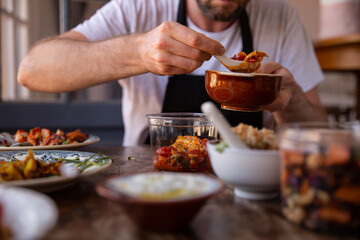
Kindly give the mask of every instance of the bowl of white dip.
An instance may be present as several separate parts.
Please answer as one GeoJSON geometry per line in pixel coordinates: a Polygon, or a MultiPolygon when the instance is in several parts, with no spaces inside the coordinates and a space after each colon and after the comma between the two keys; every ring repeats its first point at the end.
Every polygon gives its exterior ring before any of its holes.
{"type": "Polygon", "coordinates": [[[130,174],[112,177],[102,183],[97,185],[96,189],[99,195],[119,203],[122,208],[138,227],[154,231],[171,231],[180,229],[188,226],[200,210],[205,204],[207,200],[222,190],[223,186],[220,180],[213,176],[205,174],[179,173],[170,172],[149,172],[145,173],[130,174]]]}

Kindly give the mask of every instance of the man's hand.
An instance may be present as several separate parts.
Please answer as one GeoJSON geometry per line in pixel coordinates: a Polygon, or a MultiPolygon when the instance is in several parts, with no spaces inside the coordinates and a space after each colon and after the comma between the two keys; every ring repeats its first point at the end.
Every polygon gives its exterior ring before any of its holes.
{"type": "Polygon", "coordinates": [[[146,71],[161,75],[169,75],[190,73],[202,65],[204,61],[206,61],[210,59],[212,55],[219,55],[224,53],[225,49],[220,43],[207,37],[180,24],[175,22],[166,22],[144,34],[137,39],[137,52],[139,60],[139,64],[142,64],[146,69],[146,71]]]}
{"type": "Polygon", "coordinates": [[[260,72],[270,74],[278,74],[283,76],[282,78],[281,89],[279,95],[275,101],[271,104],[264,107],[263,110],[274,112],[277,111],[281,111],[285,109],[285,108],[288,104],[293,94],[294,89],[296,85],[296,83],[292,74],[285,68],[281,65],[275,62],[269,62],[262,64],[262,65],[259,70],[260,72]]]}
{"type": "Polygon", "coordinates": [[[278,97],[272,104],[265,106],[262,110],[273,112],[274,117],[277,123],[291,122],[298,121],[327,121],[327,115],[325,111],[321,105],[318,95],[316,87],[304,93],[298,84],[296,83],[294,78],[290,71],[285,68],[279,64],[275,62],[269,62],[263,64],[259,70],[263,73],[274,74],[279,74],[283,76],[281,85],[281,89],[278,97]]]}

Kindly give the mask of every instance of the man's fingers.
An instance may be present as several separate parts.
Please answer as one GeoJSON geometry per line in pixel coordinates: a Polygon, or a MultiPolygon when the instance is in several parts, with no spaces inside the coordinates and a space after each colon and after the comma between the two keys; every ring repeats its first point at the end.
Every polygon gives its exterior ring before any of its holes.
{"type": "Polygon", "coordinates": [[[289,101],[291,96],[290,89],[283,89],[282,91],[274,102],[268,105],[263,107],[262,110],[268,111],[271,112],[280,111],[284,109],[287,105],[289,101]]]}
{"type": "Polygon", "coordinates": [[[163,75],[169,75],[180,74],[189,73],[193,71],[199,67],[203,64],[203,61],[199,61],[180,56],[174,55],[168,52],[164,51],[155,56],[154,57],[154,62],[156,71],[155,73],[163,75]],[[178,68],[180,70],[175,70],[178,68]]]}
{"type": "Polygon", "coordinates": [[[264,73],[270,74],[274,74],[278,72],[281,68],[284,68],[279,64],[275,62],[271,61],[270,62],[262,63],[260,69],[259,67],[259,72],[264,73]]]}
{"type": "Polygon", "coordinates": [[[263,64],[259,70],[263,73],[272,74],[277,74],[282,75],[281,90],[279,95],[275,101],[269,105],[266,106],[262,109],[264,110],[272,112],[276,111],[280,111],[284,109],[287,105],[292,95],[293,90],[295,81],[293,75],[285,68],[281,65],[275,62],[268,62],[263,64]]]}
{"type": "Polygon", "coordinates": [[[259,69],[260,72],[270,74],[278,74],[283,76],[282,81],[282,86],[289,84],[290,83],[291,85],[294,81],[293,75],[285,68],[281,65],[275,62],[271,61],[272,62],[263,63],[259,69]]]}
{"type": "Polygon", "coordinates": [[[175,55],[185,57],[193,60],[200,61],[206,61],[210,59],[212,55],[208,53],[198,49],[191,47],[190,46],[171,38],[164,42],[164,46],[162,46],[168,50],[166,51],[168,51],[175,55]]]}
{"type": "Polygon", "coordinates": [[[161,31],[165,31],[172,37],[176,40],[182,42],[187,45],[194,48],[201,50],[208,53],[212,55],[222,55],[225,51],[224,47],[218,42],[205,36],[204,34],[199,33],[180,24],[173,22],[166,22],[161,25],[161,31]]]}
{"type": "Polygon", "coordinates": [[[209,60],[213,54],[222,54],[224,50],[223,46],[218,42],[209,38],[204,35],[175,22],[166,22],[143,35],[139,40],[138,54],[142,58],[144,66],[147,70],[156,74],[166,75],[170,75],[182,73],[190,73],[202,65],[204,61],[209,60]]]}

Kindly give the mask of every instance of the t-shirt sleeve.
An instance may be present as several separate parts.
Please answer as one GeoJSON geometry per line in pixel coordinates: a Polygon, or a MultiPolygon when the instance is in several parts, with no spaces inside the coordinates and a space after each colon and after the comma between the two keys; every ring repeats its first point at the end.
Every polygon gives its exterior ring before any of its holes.
{"type": "Polygon", "coordinates": [[[176,18],[178,0],[172,0],[112,0],[101,8],[89,19],[80,24],[71,30],[73,30],[81,33],[91,41],[99,41],[123,35],[131,34],[148,31],[159,25],[165,21],[174,21],[176,18]]]}
{"type": "Polygon", "coordinates": [[[79,32],[85,36],[89,41],[99,41],[111,38],[117,36],[132,33],[131,29],[133,25],[130,20],[134,15],[136,16],[134,4],[131,4],[132,1],[123,1],[113,0],[108,3],[101,8],[91,17],[87,20],[73,28],[72,30],[79,32]]]}

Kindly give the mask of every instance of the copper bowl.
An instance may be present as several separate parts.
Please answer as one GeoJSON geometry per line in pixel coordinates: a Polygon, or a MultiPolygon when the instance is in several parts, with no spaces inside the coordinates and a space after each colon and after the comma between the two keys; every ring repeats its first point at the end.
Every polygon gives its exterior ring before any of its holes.
{"type": "Polygon", "coordinates": [[[260,111],[262,107],[271,103],[276,99],[280,92],[282,76],[273,74],[249,73],[223,72],[219,71],[207,70],[205,76],[205,86],[208,94],[214,101],[221,104],[221,108],[230,110],[241,111],[260,111]]]}

